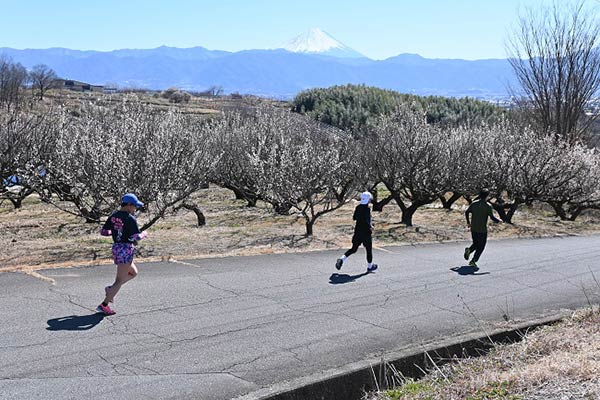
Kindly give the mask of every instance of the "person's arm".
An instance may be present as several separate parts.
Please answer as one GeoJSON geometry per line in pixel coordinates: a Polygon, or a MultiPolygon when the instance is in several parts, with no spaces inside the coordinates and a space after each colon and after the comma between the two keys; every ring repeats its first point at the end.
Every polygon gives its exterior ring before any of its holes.
{"type": "Polygon", "coordinates": [[[469,206],[465,212],[465,216],[467,224],[467,225],[469,228],[471,227],[470,216],[469,214],[473,211],[471,211],[471,206],[469,206]]]}
{"type": "Polygon", "coordinates": [[[105,236],[111,236],[112,234],[112,233],[111,229],[112,225],[110,221],[110,217],[109,217],[104,224],[100,231],[100,235],[105,236]]]}
{"type": "Polygon", "coordinates": [[[495,217],[493,212],[493,208],[490,204],[489,209],[489,215],[491,219],[494,223],[501,223],[502,221],[502,220],[495,217]]]}
{"type": "Polygon", "coordinates": [[[145,239],[148,235],[146,231],[142,231],[144,232],[137,233],[131,236],[131,237],[133,241],[139,241],[145,239]]]}
{"type": "Polygon", "coordinates": [[[130,225],[131,223],[131,231],[132,233],[130,237],[129,236],[129,241],[134,242],[136,242],[145,239],[148,235],[146,231],[140,232],[136,219],[132,216],[130,216],[127,220],[130,225]]]}

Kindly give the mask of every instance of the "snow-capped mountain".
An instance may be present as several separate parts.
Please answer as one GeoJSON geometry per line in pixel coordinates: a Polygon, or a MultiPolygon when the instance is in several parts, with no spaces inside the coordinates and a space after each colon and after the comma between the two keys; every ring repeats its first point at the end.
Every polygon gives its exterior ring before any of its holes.
{"type": "Polygon", "coordinates": [[[403,54],[383,60],[372,60],[341,43],[320,29],[313,29],[288,42],[282,48],[263,50],[245,50],[234,52],[207,49],[199,46],[186,49],[162,46],[154,49],[125,49],[110,51],[83,51],[58,48],[48,49],[26,49],[22,50],[0,47],[0,58],[4,55],[28,68],[45,63],[64,79],[72,79],[101,85],[107,83],[121,86],[163,90],[169,87],[177,87],[185,90],[202,91],[213,86],[222,86],[226,93],[238,93],[290,99],[303,89],[349,84],[362,84],[421,95],[464,96],[489,98],[506,96],[506,89],[515,79],[508,60],[473,60],[426,59],[416,54],[403,54]]]}
{"type": "Polygon", "coordinates": [[[314,28],[292,39],[284,44],[281,48],[294,53],[303,53],[316,54],[328,56],[347,58],[365,58],[365,56],[340,42],[327,33],[318,28],[314,28]]]}

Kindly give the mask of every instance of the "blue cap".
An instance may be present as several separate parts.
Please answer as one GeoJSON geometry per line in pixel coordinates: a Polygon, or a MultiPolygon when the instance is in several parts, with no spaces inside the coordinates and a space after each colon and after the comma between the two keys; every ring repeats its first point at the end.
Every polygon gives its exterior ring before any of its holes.
{"type": "Polygon", "coordinates": [[[136,195],[132,193],[127,193],[129,194],[125,194],[122,198],[122,204],[131,204],[137,206],[135,207],[140,207],[144,206],[144,203],[143,203],[138,199],[136,195]]]}

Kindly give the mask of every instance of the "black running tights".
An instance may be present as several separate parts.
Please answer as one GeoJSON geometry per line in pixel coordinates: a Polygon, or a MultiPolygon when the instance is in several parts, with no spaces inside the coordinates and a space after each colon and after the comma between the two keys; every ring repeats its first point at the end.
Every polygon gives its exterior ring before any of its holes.
{"type": "Polygon", "coordinates": [[[357,252],[357,251],[361,244],[366,248],[367,263],[371,263],[373,258],[372,253],[372,240],[370,237],[366,238],[355,237],[354,236],[352,240],[352,248],[346,251],[345,256],[347,257],[357,252]]]}
{"type": "Polygon", "coordinates": [[[473,243],[470,247],[470,251],[475,253],[474,258],[473,256],[473,261],[477,262],[483,252],[486,245],[487,237],[487,232],[472,232],[473,243]]]}

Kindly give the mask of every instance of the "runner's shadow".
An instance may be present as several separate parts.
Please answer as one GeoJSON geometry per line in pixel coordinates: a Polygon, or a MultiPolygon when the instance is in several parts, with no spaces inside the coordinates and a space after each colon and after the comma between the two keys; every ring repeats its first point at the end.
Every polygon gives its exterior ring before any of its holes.
{"type": "Polygon", "coordinates": [[[369,274],[369,272],[368,271],[357,275],[351,275],[334,273],[330,276],[329,281],[330,284],[343,284],[347,283],[352,282],[360,278],[369,274]]]}
{"type": "Polygon", "coordinates": [[[466,266],[461,266],[459,267],[454,267],[449,269],[452,270],[452,271],[464,276],[465,275],[485,275],[490,274],[490,272],[486,272],[478,273],[476,272],[480,269],[478,267],[466,266]]]}
{"type": "Polygon", "coordinates": [[[47,320],[48,327],[46,329],[50,331],[60,331],[64,330],[69,331],[88,330],[94,327],[104,319],[104,314],[100,313],[96,313],[94,314],[78,316],[75,315],[47,320]]]}

